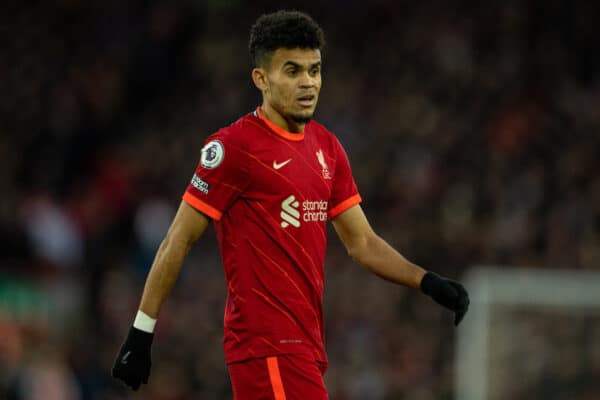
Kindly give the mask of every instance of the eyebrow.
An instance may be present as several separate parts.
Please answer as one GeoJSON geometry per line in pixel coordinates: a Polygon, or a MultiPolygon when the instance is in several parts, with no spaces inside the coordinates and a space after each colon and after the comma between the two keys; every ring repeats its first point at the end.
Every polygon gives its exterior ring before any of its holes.
{"type": "MultiPolygon", "coordinates": [[[[283,64],[282,68],[284,68],[287,66],[292,66],[299,69],[303,68],[303,65],[292,61],[287,61],[283,64]]],[[[309,65],[309,69],[311,69],[318,66],[319,68],[321,65],[321,61],[319,61],[315,63],[309,65]]]]}

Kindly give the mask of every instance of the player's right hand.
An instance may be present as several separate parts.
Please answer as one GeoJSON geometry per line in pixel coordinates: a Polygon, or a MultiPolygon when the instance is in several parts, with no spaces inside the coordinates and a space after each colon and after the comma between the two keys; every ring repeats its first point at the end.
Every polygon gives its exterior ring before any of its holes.
{"type": "Polygon", "coordinates": [[[151,346],[154,335],[132,327],[131,328],[114,362],[112,369],[112,376],[117,379],[122,381],[133,390],[137,391],[142,383],[147,384],[150,373],[151,363],[151,346]]]}

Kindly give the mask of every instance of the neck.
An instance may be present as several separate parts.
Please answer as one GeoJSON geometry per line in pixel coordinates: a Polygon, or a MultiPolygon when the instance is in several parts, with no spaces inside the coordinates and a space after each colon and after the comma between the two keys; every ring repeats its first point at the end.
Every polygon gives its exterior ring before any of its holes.
{"type": "Polygon", "coordinates": [[[284,116],[279,113],[267,102],[263,102],[261,109],[263,116],[276,125],[289,132],[294,133],[301,133],[304,131],[305,123],[298,123],[290,119],[286,119],[284,116]]]}

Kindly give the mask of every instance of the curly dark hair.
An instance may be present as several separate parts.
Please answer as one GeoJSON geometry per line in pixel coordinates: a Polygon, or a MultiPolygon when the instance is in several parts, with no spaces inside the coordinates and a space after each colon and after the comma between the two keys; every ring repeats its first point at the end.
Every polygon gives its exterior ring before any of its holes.
{"type": "Polygon", "coordinates": [[[312,49],[317,49],[322,50],[325,45],[324,33],[318,24],[308,15],[302,12],[281,10],[276,12],[260,16],[252,27],[250,32],[249,49],[250,55],[252,60],[256,66],[264,66],[268,64],[274,51],[280,48],[293,49],[293,48],[312,49]]]}

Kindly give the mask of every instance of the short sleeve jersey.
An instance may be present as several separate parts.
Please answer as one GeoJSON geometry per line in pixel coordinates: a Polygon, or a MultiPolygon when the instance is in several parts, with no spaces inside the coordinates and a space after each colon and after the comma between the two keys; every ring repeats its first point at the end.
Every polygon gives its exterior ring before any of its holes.
{"type": "Polygon", "coordinates": [[[351,171],[347,155],[335,136],[316,121],[307,122],[303,133],[289,133],[262,116],[259,108],[210,136],[202,149],[200,162],[182,198],[185,202],[214,220],[228,288],[224,320],[224,347],[227,364],[251,358],[283,354],[300,354],[322,362],[327,362],[324,346],[324,332],[322,304],[326,242],[326,222],[361,201],[351,171]]]}

